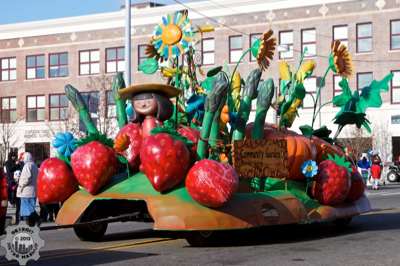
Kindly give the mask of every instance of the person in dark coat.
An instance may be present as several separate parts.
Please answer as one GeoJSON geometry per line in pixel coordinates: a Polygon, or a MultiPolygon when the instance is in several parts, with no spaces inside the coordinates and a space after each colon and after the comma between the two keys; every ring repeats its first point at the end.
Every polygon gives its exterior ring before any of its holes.
{"type": "Polygon", "coordinates": [[[15,154],[10,152],[8,155],[8,158],[5,164],[5,171],[7,179],[8,191],[8,200],[12,206],[16,204],[16,184],[14,180],[14,171],[17,170],[16,158],[15,154]]]}

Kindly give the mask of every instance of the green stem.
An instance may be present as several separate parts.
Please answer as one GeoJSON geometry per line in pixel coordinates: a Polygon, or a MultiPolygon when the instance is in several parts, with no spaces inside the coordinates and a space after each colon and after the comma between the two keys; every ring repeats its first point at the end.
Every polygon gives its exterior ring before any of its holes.
{"type": "Polygon", "coordinates": [[[332,101],[329,101],[325,103],[320,106],[319,107],[315,114],[315,119],[319,113],[320,113],[321,109],[327,105],[332,103],[332,101]]]}
{"type": "Polygon", "coordinates": [[[344,125],[339,125],[337,130],[333,138],[333,143],[335,143],[337,138],[344,127],[344,125]]]}
{"type": "Polygon", "coordinates": [[[251,109],[251,104],[252,98],[247,96],[245,96],[241,101],[239,110],[238,114],[239,116],[238,118],[239,120],[233,133],[233,140],[240,140],[244,139],[245,134],[245,130],[247,122],[248,121],[251,109]]]}
{"type": "Polygon", "coordinates": [[[231,75],[231,77],[229,81],[229,86],[228,88],[230,92],[230,89],[233,77],[239,65],[243,59],[251,50],[251,48],[250,48],[246,50],[241,56],[235,66],[233,71],[231,75]]]}
{"type": "Polygon", "coordinates": [[[325,80],[328,73],[329,73],[330,68],[329,65],[325,72],[323,77],[322,78],[320,85],[317,90],[316,99],[315,103],[314,101],[313,114],[312,124],[311,127],[313,128],[316,117],[316,110],[317,106],[320,96],[320,92],[322,88],[325,84],[325,80]]]}
{"type": "Polygon", "coordinates": [[[118,91],[126,86],[123,78],[123,74],[122,72],[118,72],[114,77],[112,85],[112,91],[114,99],[116,106],[116,111],[118,124],[119,128],[123,127],[128,123],[127,119],[126,110],[126,100],[121,99],[120,95],[119,95],[118,91]]]}
{"type": "Polygon", "coordinates": [[[208,142],[208,138],[210,134],[212,124],[214,115],[214,113],[207,111],[206,111],[204,116],[203,121],[201,132],[201,137],[198,143],[197,152],[198,157],[199,159],[203,159],[206,157],[207,153],[208,142]]]}

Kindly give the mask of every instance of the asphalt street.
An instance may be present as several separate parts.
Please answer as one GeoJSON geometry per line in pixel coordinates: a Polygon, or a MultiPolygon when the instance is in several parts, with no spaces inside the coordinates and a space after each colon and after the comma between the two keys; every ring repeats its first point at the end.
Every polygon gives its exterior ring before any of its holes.
{"type": "MultiPolygon", "coordinates": [[[[103,242],[97,243],[81,242],[74,234],[72,229],[65,229],[41,231],[40,235],[45,241],[45,247],[41,250],[39,261],[27,263],[30,265],[164,265],[324,265],[400,265],[400,185],[385,185],[381,190],[367,192],[373,208],[373,212],[354,218],[348,229],[341,229],[329,224],[297,225],[271,227],[260,230],[229,232],[220,235],[221,243],[216,247],[198,248],[190,247],[181,235],[165,232],[158,232],[151,230],[151,224],[133,223],[117,223],[110,225],[103,242]]],[[[8,262],[4,257],[4,249],[0,250],[0,265],[18,265],[14,262],[8,262]]]]}

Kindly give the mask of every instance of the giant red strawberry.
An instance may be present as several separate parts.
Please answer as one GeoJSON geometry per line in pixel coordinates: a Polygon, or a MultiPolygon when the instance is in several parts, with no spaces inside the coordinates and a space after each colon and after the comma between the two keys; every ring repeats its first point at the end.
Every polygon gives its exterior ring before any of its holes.
{"type": "Polygon", "coordinates": [[[199,161],[190,169],[186,179],[186,187],[192,198],[201,204],[210,207],[220,207],[226,203],[238,189],[239,183],[239,179],[237,174],[233,167],[228,164],[224,164],[213,160],[204,159],[199,161]]]}
{"type": "Polygon", "coordinates": [[[181,127],[177,130],[179,134],[185,137],[190,141],[193,142],[193,145],[190,150],[193,161],[196,160],[197,156],[197,145],[198,141],[200,138],[200,131],[196,129],[188,127],[181,127]]]}
{"type": "Polygon", "coordinates": [[[340,204],[344,202],[347,196],[350,189],[350,163],[346,162],[344,158],[337,155],[334,157],[329,156],[327,160],[322,161],[318,166],[319,170],[314,183],[312,187],[312,193],[313,197],[317,199],[321,204],[328,205],[336,205],[340,204]]]}
{"type": "Polygon", "coordinates": [[[353,165],[352,169],[351,180],[351,185],[350,190],[347,196],[346,201],[349,202],[353,202],[359,199],[364,194],[365,186],[364,182],[361,176],[357,170],[353,165]]]}
{"type": "Polygon", "coordinates": [[[109,182],[112,176],[116,173],[117,167],[117,160],[113,149],[97,141],[93,141],[81,146],[75,150],[71,157],[71,165],[74,173],[80,185],[84,187],[90,194],[95,194],[105,185],[109,182]]]}
{"type": "Polygon", "coordinates": [[[158,133],[144,139],[140,152],[141,167],[140,167],[150,181],[155,190],[162,192],[172,188],[182,181],[185,177],[189,167],[190,161],[190,154],[185,144],[181,141],[173,139],[168,133],[158,133]]]}
{"type": "Polygon", "coordinates": [[[74,192],[78,190],[78,183],[73,174],[71,170],[65,162],[57,158],[49,158],[42,162],[38,175],[37,184],[37,195],[40,203],[45,204],[62,202],[71,196],[74,192]]]}
{"type": "Polygon", "coordinates": [[[137,171],[139,169],[140,163],[140,150],[142,142],[142,132],[141,128],[139,124],[131,123],[125,125],[118,133],[115,139],[119,139],[122,135],[125,135],[129,137],[129,146],[125,151],[120,154],[124,155],[126,159],[127,158],[129,166],[133,171],[137,171]]]}

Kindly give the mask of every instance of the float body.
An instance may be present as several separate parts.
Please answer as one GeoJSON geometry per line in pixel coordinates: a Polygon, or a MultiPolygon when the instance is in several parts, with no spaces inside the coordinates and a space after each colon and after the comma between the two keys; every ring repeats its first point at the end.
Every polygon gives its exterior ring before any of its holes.
{"type": "MultiPolygon", "coordinates": [[[[320,205],[306,196],[301,190],[295,187],[301,182],[288,181],[288,187],[264,192],[237,192],[226,205],[220,208],[210,208],[200,205],[191,198],[184,186],[172,190],[166,193],[160,193],[155,191],[144,174],[140,172],[130,177],[120,177],[97,195],[91,195],[84,190],[80,190],[73,194],[63,205],[56,219],[57,225],[71,225],[81,222],[86,211],[92,206],[105,201],[114,201],[117,206],[120,201],[144,202],[151,218],[154,222],[154,230],[187,231],[222,230],[245,229],[271,225],[298,224],[331,221],[352,217],[370,211],[370,204],[365,195],[353,203],[347,203],[337,206],[330,206],[320,205]]],[[[103,208],[97,210],[100,218],[109,217],[109,210],[103,208]]],[[[138,211],[132,208],[132,212],[138,211]]]]}

